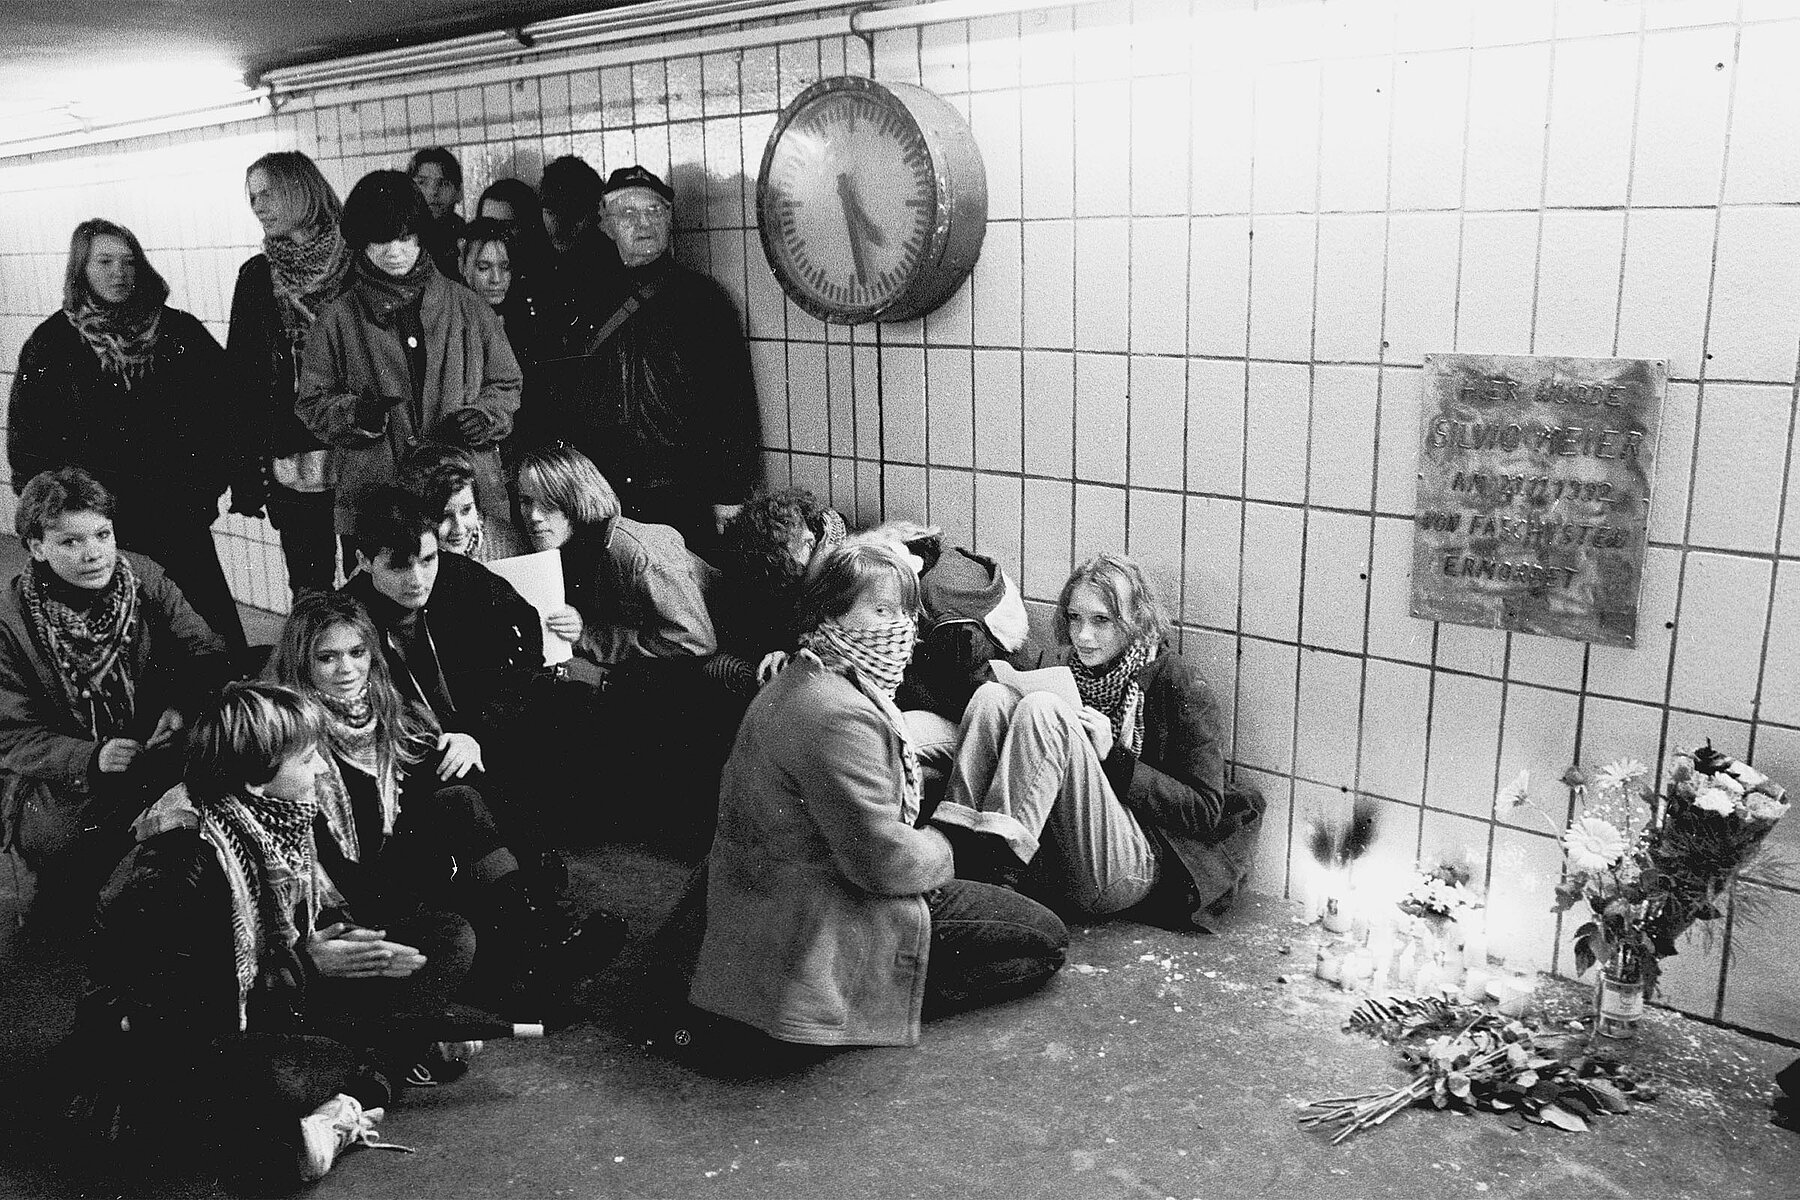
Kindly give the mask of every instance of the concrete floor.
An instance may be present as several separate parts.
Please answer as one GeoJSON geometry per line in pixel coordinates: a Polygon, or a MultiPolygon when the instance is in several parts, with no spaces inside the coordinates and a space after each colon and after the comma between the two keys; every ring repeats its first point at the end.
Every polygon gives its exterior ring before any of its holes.
{"type": "MultiPolygon", "coordinates": [[[[635,934],[627,959],[583,988],[577,1023],[545,1040],[493,1043],[460,1083],[407,1095],[381,1126],[387,1139],[417,1148],[413,1155],[354,1152],[311,1192],[320,1197],[518,1197],[667,1198],[1037,1197],[1087,1200],[1176,1197],[1768,1197],[1800,1195],[1800,1137],[1767,1123],[1772,1076],[1795,1052],[1655,1009],[1625,1057],[1661,1079],[1662,1097],[1581,1136],[1533,1126],[1516,1132],[1496,1118],[1411,1111],[1338,1147],[1295,1123],[1305,1101],[1404,1083],[1390,1049],[1339,1028],[1354,998],[1309,977],[1277,982],[1309,965],[1317,930],[1299,925],[1288,902],[1253,896],[1207,937],[1119,922],[1076,928],[1068,968],[1039,996],[930,1023],[919,1048],[846,1050],[783,1073],[748,1071],[730,1061],[684,1066],[658,1053],[628,1019],[647,937],[676,896],[688,868],[640,846],[583,851],[575,870],[582,892],[627,914],[635,934]]],[[[0,1027],[7,1032],[0,1095],[30,1103],[14,1085],[62,1029],[80,974],[68,952],[27,945],[9,933],[0,944],[0,1027]]],[[[148,1191],[43,1163],[32,1144],[12,1137],[0,1152],[0,1196],[224,1196],[204,1177],[148,1191]]],[[[1552,1017],[1579,1016],[1586,999],[1576,987],[1546,980],[1539,993],[1552,1017]]]]}

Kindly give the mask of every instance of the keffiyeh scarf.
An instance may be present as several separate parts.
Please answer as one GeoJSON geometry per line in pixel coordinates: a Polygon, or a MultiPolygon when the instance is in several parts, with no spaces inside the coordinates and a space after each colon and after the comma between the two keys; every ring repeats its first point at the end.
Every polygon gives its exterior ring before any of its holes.
{"type": "Polygon", "coordinates": [[[378,723],[369,698],[369,686],[366,682],[358,696],[346,702],[324,693],[316,693],[329,714],[330,754],[325,756],[327,769],[318,776],[318,805],[341,851],[349,861],[361,862],[361,850],[352,803],[340,771],[343,764],[370,777],[375,782],[381,808],[383,834],[392,835],[399,813],[400,772],[394,754],[380,752],[378,723]]]}
{"type": "Polygon", "coordinates": [[[119,554],[111,580],[90,607],[80,611],[57,597],[52,588],[53,573],[44,565],[36,562],[20,577],[27,616],[61,677],[69,704],[77,714],[85,714],[90,732],[97,743],[122,734],[130,726],[135,710],[135,682],[128,669],[128,652],[143,634],[138,579],[128,559],[119,554]]]}
{"type": "Polygon", "coordinates": [[[240,1029],[244,1028],[247,997],[256,983],[262,955],[271,947],[295,945],[302,929],[311,931],[318,908],[318,884],[311,831],[316,805],[312,802],[288,802],[271,796],[246,793],[226,797],[200,807],[201,835],[213,848],[227,876],[231,896],[234,957],[238,990],[240,1029]]]}
{"type": "Polygon", "coordinates": [[[801,639],[802,649],[827,664],[843,663],[855,668],[848,673],[852,681],[878,708],[898,738],[901,745],[904,789],[900,817],[904,824],[914,825],[920,812],[921,792],[919,764],[903,716],[893,700],[913,651],[917,630],[914,620],[901,619],[873,629],[851,630],[828,620],[801,639]]]}
{"type": "Polygon", "coordinates": [[[325,304],[336,297],[346,283],[352,266],[352,254],[335,222],[326,222],[307,241],[296,241],[286,237],[265,239],[263,247],[270,266],[275,300],[281,323],[290,340],[297,346],[325,304]]]}
{"type": "Polygon", "coordinates": [[[163,308],[160,303],[146,307],[133,305],[128,301],[120,305],[102,306],[89,299],[73,310],[64,310],[65,317],[99,359],[103,368],[119,376],[128,390],[150,373],[153,364],[163,308]]]}
{"type": "Polygon", "coordinates": [[[1154,659],[1160,648],[1159,643],[1149,638],[1140,638],[1124,651],[1109,668],[1102,670],[1086,667],[1078,659],[1070,663],[1083,704],[1105,713],[1111,722],[1116,739],[1128,750],[1137,752],[1144,742],[1144,694],[1139,678],[1144,667],[1154,659]]]}

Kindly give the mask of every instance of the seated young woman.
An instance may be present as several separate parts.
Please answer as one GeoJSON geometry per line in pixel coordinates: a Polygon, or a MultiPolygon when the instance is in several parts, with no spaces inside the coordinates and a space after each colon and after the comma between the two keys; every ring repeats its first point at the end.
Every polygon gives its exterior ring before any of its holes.
{"type": "Polygon", "coordinates": [[[409,453],[399,466],[398,484],[441,518],[437,527],[439,549],[483,563],[524,553],[524,547],[503,510],[508,505],[504,496],[490,498],[477,493],[477,472],[472,458],[463,448],[426,442],[409,453]],[[485,514],[490,510],[501,511],[500,519],[490,522],[485,514]]]}
{"type": "Polygon", "coordinates": [[[312,832],[326,723],[318,705],[289,689],[266,683],[231,683],[193,722],[184,780],[137,821],[138,844],[111,879],[101,903],[90,971],[69,1053],[88,1070],[71,1069],[78,1129],[142,1154],[176,1153],[189,1170],[199,1140],[203,1165],[270,1187],[319,1178],[345,1147],[374,1141],[373,1127],[408,1067],[426,1055],[429,1023],[451,1000],[470,965],[475,937],[463,918],[428,911],[382,929],[356,921],[317,867],[312,832]]]}
{"type": "Polygon", "coordinates": [[[131,819],[179,777],[179,753],[187,720],[198,700],[232,673],[224,645],[157,563],[119,548],[113,536],[114,497],[84,469],[67,467],[33,476],[19,498],[14,527],[32,560],[0,595],[0,848],[15,854],[39,894],[27,903],[37,921],[85,921],[101,882],[130,845],[131,819]]]}
{"type": "Polygon", "coordinates": [[[817,1045],[910,1045],[919,1041],[921,1013],[983,1003],[1026,992],[1042,984],[1062,965],[1068,932],[1051,911],[1014,891],[954,878],[951,845],[936,828],[919,828],[919,773],[893,695],[912,650],[919,607],[918,579],[907,561],[891,546],[867,545],[834,549],[823,558],[798,599],[803,646],[749,706],[723,776],[717,832],[709,858],[705,929],[690,992],[692,1004],[787,1042],[817,1045]]]}
{"type": "Polygon", "coordinates": [[[670,526],[641,523],[624,516],[616,492],[589,458],[570,446],[559,443],[526,452],[515,473],[521,520],[535,550],[560,550],[571,611],[547,618],[552,632],[574,644],[577,655],[604,666],[639,659],[696,659],[712,654],[718,643],[704,597],[715,571],[688,548],[681,534],[670,526]]]}
{"type": "Polygon", "coordinates": [[[560,1004],[569,984],[609,962],[626,939],[623,919],[601,909],[577,921],[563,893],[561,867],[509,847],[479,790],[442,772],[446,752],[460,735],[443,731],[427,708],[406,699],[394,685],[375,625],[356,598],[342,592],[304,596],[292,609],[269,668],[275,680],[318,702],[326,714],[316,844],[326,872],[359,915],[377,923],[414,913],[422,904],[464,913],[481,935],[478,965],[486,995],[499,995],[508,1009],[560,1004]]]}
{"type": "Polygon", "coordinates": [[[960,740],[945,799],[930,819],[956,842],[958,875],[1013,883],[1084,915],[1112,914],[1158,895],[1181,917],[1197,916],[1233,891],[1252,850],[1261,810],[1260,797],[1244,791],[1227,798],[1216,705],[1195,671],[1166,641],[1171,621],[1137,564],[1117,554],[1102,554],[1077,567],[1062,589],[1053,624],[1062,648],[1048,657],[1071,668],[1083,705],[1078,709],[1048,692],[1020,693],[993,681],[977,689],[960,721],[960,740]]]}

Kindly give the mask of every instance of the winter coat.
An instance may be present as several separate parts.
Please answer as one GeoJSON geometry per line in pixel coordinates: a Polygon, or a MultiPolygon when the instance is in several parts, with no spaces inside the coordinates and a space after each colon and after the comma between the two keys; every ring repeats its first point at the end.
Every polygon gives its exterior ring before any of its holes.
{"type": "Polygon", "coordinates": [[[706,930],[690,993],[692,1003],[789,1041],[812,1044],[912,1045],[918,1041],[932,923],[924,894],[953,878],[951,846],[937,830],[913,828],[900,819],[904,785],[900,737],[843,670],[800,657],[757,695],[743,721],[722,781],[718,827],[709,860],[706,930]]]}
{"type": "Polygon", "coordinates": [[[323,310],[310,332],[303,355],[295,413],[318,438],[338,448],[335,475],[338,531],[353,534],[356,505],[370,490],[396,481],[398,463],[423,441],[444,441],[467,448],[475,468],[477,496],[507,496],[497,444],[509,434],[520,397],[522,373],[491,306],[465,287],[431,271],[420,299],[426,377],[417,403],[406,349],[395,326],[378,322],[367,287],[359,281],[323,310]],[[388,410],[374,430],[358,424],[358,400],[376,397],[404,397],[404,401],[388,410]],[[476,445],[470,446],[448,418],[465,407],[479,411],[485,420],[476,445]]]}
{"type": "Polygon", "coordinates": [[[240,431],[241,458],[235,465],[231,481],[234,507],[243,508],[260,504],[268,486],[268,461],[322,448],[323,444],[294,413],[299,364],[283,327],[274,294],[271,268],[267,256],[259,253],[242,264],[233,293],[227,348],[231,385],[236,398],[234,412],[240,431]]]}
{"type": "Polygon", "coordinates": [[[717,571],[689,550],[679,531],[665,525],[647,524],[620,516],[566,546],[562,554],[570,603],[582,615],[584,627],[578,651],[595,662],[609,664],[637,657],[703,657],[713,653],[718,645],[704,596],[717,571]]]}
{"type": "Polygon", "coordinates": [[[83,466],[115,495],[121,513],[156,514],[161,521],[212,523],[232,465],[237,461],[237,426],[222,400],[225,353],[199,320],[184,311],[164,307],[151,368],[129,390],[119,375],[107,370],[62,312],[43,321],[24,343],[11,393],[7,441],[14,491],[21,491],[37,473],[67,465],[83,466]]]}
{"type": "MultiPolygon", "coordinates": [[[[38,637],[24,608],[22,574],[0,592],[0,847],[17,841],[28,853],[45,850],[78,832],[96,788],[98,745],[84,715],[70,704],[59,672],[38,637]]],[[[231,675],[224,644],[186,602],[178,588],[153,560],[123,551],[137,573],[144,635],[129,646],[128,671],[135,684],[133,737],[147,738],[166,707],[191,714],[201,698],[231,675]]]]}
{"type": "MultiPolygon", "coordinates": [[[[1225,783],[1219,712],[1212,695],[1191,664],[1167,647],[1140,672],[1144,717],[1143,743],[1135,753],[1118,740],[1101,766],[1116,797],[1133,813],[1158,847],[1163,868],[1154,901],[1194,921],[1230,902],[1247,874],[1260,828],[1265,801],[1254,789],[1225,783]]],[[[1069,664],[1073,653],[1065,646],[1047,656],[1047,663],[1069,664]]]]}

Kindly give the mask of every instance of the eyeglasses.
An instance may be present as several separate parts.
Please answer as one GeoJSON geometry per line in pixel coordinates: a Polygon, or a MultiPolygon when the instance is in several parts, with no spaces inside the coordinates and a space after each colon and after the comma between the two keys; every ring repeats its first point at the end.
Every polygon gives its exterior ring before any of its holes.
{"type": "Polygon", "coordinates": [[[668,219],[672,210],[666,205],[657,205],[652,207],[609,207],[606,211],[608,216],[625,225],[657,225],[668,219]]]}

